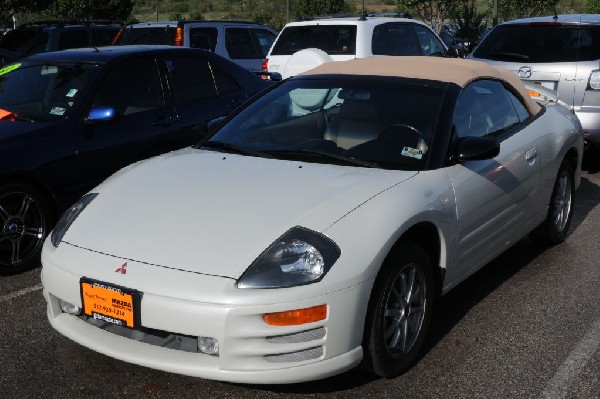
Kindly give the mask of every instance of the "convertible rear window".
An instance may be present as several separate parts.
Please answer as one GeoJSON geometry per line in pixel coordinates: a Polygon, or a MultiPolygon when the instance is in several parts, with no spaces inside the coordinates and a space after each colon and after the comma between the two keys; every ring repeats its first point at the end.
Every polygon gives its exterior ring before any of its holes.
{"type": "Polygon", "coordinates": [[[273,49],[270,55],[291,55],[297,51],[309,48],[318,48],[331,55],[354,55],[356,50],[356,26],[352,25],[311,25],[309,26],[290,26],[285,28],[277,40],[273,49]]]}
{"type": "Polygon", "coordinates": [[[508,24],[494,28],[473,53],[473,57],[508,62],[520,62],[541,63],[587,61],[600,59],[600,26],[585,26],[558,24],[508,24]]]}
{"type": "Polygon", "coordinates": [[[411,81],[392,79],[338,79],[299,79],[286,82],[262,97],[241,112],[212,137],[209,144],[213,149],[218,143],[221,151],[225,145],[228,149],[235,147],[238,152],[251,153],[286,159],[296,159],[311,162],[377,167],[390,169],[421,170],[426,166],[430,146],[445,87],[411,81]]]}

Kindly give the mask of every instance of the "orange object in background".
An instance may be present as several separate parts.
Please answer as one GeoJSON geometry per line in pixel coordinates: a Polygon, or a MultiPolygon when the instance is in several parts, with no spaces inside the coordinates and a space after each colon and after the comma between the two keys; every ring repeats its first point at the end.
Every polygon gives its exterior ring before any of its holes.
{"type": "Polygon", "coordinates": [[[13,118],[17,115],[13,113],[13,112],[2,109],[0,109],[0,120],[5,120],[12,121],[16,120],[13,118]]]}

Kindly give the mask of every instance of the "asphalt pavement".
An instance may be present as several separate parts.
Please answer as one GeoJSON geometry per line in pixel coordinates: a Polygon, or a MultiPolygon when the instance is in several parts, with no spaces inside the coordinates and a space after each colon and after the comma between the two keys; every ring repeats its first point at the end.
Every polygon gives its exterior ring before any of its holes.
{"type": "Polygon", "coordinates": [[[224,383],[170,374],[125,363],[88,350],[55,332],[47,322],[38,269],[20,275],[0,278],[0,398],[267,398],[309,397],[338,398],[354,397],[369,398],[581,398],[600,399],[600,153],[586,162],[581,186],[577,193],[574,219],[569,237],[565,243],[549,249],[537,247],[528,239],[523,240],[442,298],[437,309],[432,332],[423,358],[408,373],[393,379],[376,379],[355,370],[324,380],[304,384],[257,386],[224,383]]]}

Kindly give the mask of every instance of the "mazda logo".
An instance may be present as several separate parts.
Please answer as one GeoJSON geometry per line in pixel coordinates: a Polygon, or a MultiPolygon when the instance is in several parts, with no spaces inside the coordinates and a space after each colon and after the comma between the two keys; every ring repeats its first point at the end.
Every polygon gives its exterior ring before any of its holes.
{"type": "Polygon", "coordinates": [[[518,76],[521,78],[530,78],[532,74],[532,68],[528,66],[523,66],[519,68],[518,72],[518,76]]]}

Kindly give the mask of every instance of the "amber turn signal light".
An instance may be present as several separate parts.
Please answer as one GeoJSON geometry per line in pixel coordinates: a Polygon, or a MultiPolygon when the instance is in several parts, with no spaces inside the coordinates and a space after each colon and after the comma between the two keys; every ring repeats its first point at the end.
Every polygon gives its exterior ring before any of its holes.
{"type": "Polygon", "coordinates": [[[269,313],[264,315],[263,319],[267,324],[275,326],[286,326],[299,325],[318,321],[326,319],[327,315],[327,306],[325,304],[309,308],[299,309],[281,312],[269,313]]]}

